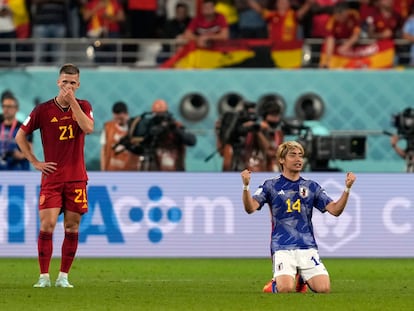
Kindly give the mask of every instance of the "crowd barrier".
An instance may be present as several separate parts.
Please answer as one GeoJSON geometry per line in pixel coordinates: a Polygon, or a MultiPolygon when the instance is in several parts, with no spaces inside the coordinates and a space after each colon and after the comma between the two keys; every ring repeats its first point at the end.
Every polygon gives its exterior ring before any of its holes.
{"type": "MultiPolygon", "coordinates": [[[[241,179],[239,173],[109,173],[91,172],[88,191],[89,211],[82,219],[78,252],[79,257],[268,257],[270,253],[269,244],[271,226],[267,204],[261,211],[249,215],[244,211],[241,199],[242,191],[241,179]]],[[[359,174],[350,194],[348,204],[343,214],[339,218],[314,210],[313,221],[317,240],[322,257],[414,257],[414,199],[411,174],[367,174],[359,174]]],[[[40,173],[5,172],[0,174],[0,257],[36,257],[39,225],[37,209],[40,173]]],[[[303,177],[317,180],[332,198],[338,199],[344,188],[345,173],[304,173],[303,177]]],[[[251,191],[272,175],[263,173],[252,174],[251,191]]],[[[57,243],[63,239],[62,218],[60,218],[53,238],[57,243]]],[[[54,256],[60,256],[60,247],[54,247],[54,256]]]]}

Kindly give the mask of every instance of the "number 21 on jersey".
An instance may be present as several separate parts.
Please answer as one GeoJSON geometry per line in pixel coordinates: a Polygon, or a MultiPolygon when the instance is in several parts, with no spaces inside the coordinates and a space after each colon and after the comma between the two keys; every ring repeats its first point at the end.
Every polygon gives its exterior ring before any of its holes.
{"type": "Polygon", "coordinates": [[[73,139],[75,137],[74,134],[73,128],[71,124],[67,126],[59,126],[59,129],[61,132],[59,139],[60,140],[64,140],[73,139]]]}

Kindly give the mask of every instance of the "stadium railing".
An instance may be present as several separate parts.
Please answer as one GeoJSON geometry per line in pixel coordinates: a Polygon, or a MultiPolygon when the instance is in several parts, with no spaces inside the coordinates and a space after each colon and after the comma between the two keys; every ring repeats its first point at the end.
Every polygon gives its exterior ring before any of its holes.
{"type": "MultiPolygon", "coordinates": [[[[73,62],[82,67],[113,66],[121,66],[139,68],[157,68],[162,60],[166,60],[175,53],[180,45],[175,39],[129,39],[125,38],[113,39],[106,38],[102,39],[82,38],[29,38],[27,39],[0,39],[0,67],[40,66],[59,65],[66,62],[73,62]],[[40,44],[49,48],[41,52],[43,61],[37,62],[35,59],[35,48],[36,44],[40,44]],[[58,50],[49,49],[54,46],[58,47],[58,50]]],[[[302,67],[318,68],[321,47],[323,43],[323,39],[305,39],[303,46],[303,58],[302,67]]],[[[395,39],[396,53],[395,66],[403,66],[409,64],[409,57],[410,43],[402,39],[395,39]]],[[[360,43],[366,43],[370,40],[364,39],[360,43]]]]}

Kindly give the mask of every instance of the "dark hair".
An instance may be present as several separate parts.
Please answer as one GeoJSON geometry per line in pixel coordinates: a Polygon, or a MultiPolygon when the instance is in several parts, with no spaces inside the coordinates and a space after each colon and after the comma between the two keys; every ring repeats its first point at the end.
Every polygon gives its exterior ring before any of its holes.
{"type": "Polygon", "coordinates": [[[5,90],[1,95],[1,101],[3,101],[5,99],[15,99],[15,97],[12,91],[8,90],[5,90]]]}
{"type": "Polygon", "coordinates": [[[281,108],[276,101],[272,100],[270,100],[264,102],[260,110],[261,110],[261,114],[262,118],[266,118],[267,115],[273,115],[275,114],[280,115],[281,113],[281,108]]]}
{"type": "Polygon", "coordinates": [[[78,75],[80,74],[79,68],[73,64],[69,63],[67,63],[62,66],[59,72],[59,74],[63,74],[78,75]]]}
{"type": "Polygon", "coordinates": [[[188,10],[189,8],[187,3],[181,2],[177,2],[175,7],[176,11],[178,8],[184,8],[188,10]]]}
{"type": "Polygon", "coordinates": [[[216,0],[203,0],[203,4],[208,3],[213,3],[215,5],[216,4],[216,0]]]}
{"type": "Polygon", "coordinates": [[[115,102],[112,108],[112,112],[115,114],[124,113],[128,113],[128,109],[126,104],[122,101],[115,102]]]}
{"type": "Polygon", "coordinates": [[[17,107],[19,106],[18,100],[17,99],[14,95],[12,91],[8,90],[5,90],[1,95],[1,102],[2,102],[7,99],[10,99],[14,101],[17,107]]]}

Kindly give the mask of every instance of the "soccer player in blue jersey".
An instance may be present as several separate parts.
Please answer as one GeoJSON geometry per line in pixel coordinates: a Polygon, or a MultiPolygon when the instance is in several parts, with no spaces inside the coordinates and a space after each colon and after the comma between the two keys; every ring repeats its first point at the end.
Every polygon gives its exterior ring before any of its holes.
{"type": "Polygon", "coordinates": [[[261,209],[266,202],[270,206],[272,221],[271,248],[273,271],[273,278],[270,286],[266,286],[262,291],[277,293],[293,292],[295,288],[295,277],[298,272],[311,290],[318,293],[330,293],[330,280],[328,272],[319,257],[311,219],[314,207],[322,212],[328,212],[335,216],[339,216],[345,208],[349,195],[350,190],[356,178],[354,174],[350,172],[346,173],[345,188],[340,198],[336,201],[329,197],[323,188],[316,181],[304,179],[300,175],[304,161],[304,149],[300,143],[293,141],[286,141],[277,148],[277,158],[282,174],[278,177],[266,180],[256,191],[252,196],[249,190],[249,184],[252,172],[245,170],[241,173],[243,184],[243,192],[242,197],[245,210],[249,214],[261,209]]]}

